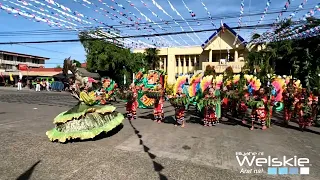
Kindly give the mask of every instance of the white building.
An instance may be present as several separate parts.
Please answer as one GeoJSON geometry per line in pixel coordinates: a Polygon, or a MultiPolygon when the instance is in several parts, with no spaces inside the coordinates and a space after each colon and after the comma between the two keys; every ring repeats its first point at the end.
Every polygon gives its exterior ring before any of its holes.
{"type": "Polygon", "coordinates": [[[49,60],[50,58],[25,54],[6,51],[4,51],[0,50],[0,71],[3,75],[7,75],[10,73],[14,75],[16,75],[19,71],[20,70],[24,70],[30,68],[39,68],[44,67],[45,63],[45,60],[49,60]]]}

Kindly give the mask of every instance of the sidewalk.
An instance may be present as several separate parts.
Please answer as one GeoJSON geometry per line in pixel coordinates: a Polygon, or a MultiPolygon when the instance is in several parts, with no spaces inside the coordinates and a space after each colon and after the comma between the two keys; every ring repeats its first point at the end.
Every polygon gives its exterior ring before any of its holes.
{"type": "MultiPolygon", "coordinates": [[[[13,91],[18,91],[17,88],[18,87],[8,87],[0,86],[0,90],[13,91]]],[[[68,93],[70,92],[62,91],[61,92],[55,91],[49,91],[43,90],[39,92],[46,93],[68,93]]],[[[25,87],[21,89],[21,91],[28,92],[35,92],[35,89],[30,89],[25,87]]]]}

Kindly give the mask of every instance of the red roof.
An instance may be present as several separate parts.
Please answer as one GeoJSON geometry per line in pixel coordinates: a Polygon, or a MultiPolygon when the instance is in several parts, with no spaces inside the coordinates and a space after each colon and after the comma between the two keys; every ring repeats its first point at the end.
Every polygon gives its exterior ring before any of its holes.
{"type": "Polygon", "coordinates": [[[81,67],[84,68],[86,68],[87,64],[88,63],[81,63],[81,67]]]}
{"type": "Polygon", "coordinates": [[[29,70],[24,70],[22,71],[26,71],[41,72],[62,72],[62,68],[29,68],[29,70]]]}
{"type": "Polygon", "coordinates": [[[0,53],[10,55],[24,57],[30,58],[34,58],[46,60],[47,60],[51,59],[46,57],[37,56],[26,54],[13,52],[0,50],[0,53]]]}

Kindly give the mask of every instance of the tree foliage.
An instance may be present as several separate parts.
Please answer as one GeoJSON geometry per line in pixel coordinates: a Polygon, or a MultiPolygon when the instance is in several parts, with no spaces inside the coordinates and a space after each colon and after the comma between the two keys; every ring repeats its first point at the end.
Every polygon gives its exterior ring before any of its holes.
{"type": "Polygon", "coordinates": [[[154,70],[158,68],[160,64],[160,59],[158,53],[159,55],[159,50],[155,48],[147,48],[145,52],[146,62],[149,66],[149,70],[150,69],[154,70]]]}
{"type": "MultiPolygon", "coordinates": [[[[320,41],[320,36],[303,39],[287,40],[272,42],[264,44],[264,49],[260,51],[254,51],[250,52],[246,61],[245,67],[248,71],[252,73],[256,72],[258,77],[265,83],[266,79],[264,78],[268,73],[272,74],[273,73],[280,75],[291,75],[295,78],[300,79],[305,87],[312,91],[312,87],[320,88],[320,76],[319,78],[320,69],[318,68],[320,61],[320,55],[319,57],[320,49],[319,43],[320,41]]],[[[312,18],[308,18],[306,24],[302,28],[299,26],[293,28],[293,30],[299,31],[297,33],[303,32],[307,30],[320,24],[320,20],[312,18]]],[[[292,21],[285,21],[279,28],[275,30],[275,33],[279,32],[292,25],[292,21]]],[[[286,36],[285,35],[279,36],[283,38],[286,36]]]]}
{"type": "Polygon", "coordinates": [[[74,60],[71,61],[76,64],[76,67],[81,67],[81,63],[78,61],[74,59],[74,60]]]}
{"type": "Polygon", "coordinates": [[[213,66],[207,65],[205,71],[204,72],[204,76],[211,75],[215,76],[216,74],[215,67],[213,66]]]}
{"type": "Polygon", "coordinates": [[[91,72],[95,72],[99,73],[102,77],[107,76],[117,81],[120,85],[123,83],[124,75],[128,78],[126,79],[127,83],[130,83],[130,79],[132,79],[132,74],[137,71],[141,68],[147,67],[146,58],[143,53],[131,53],[130,49],[126,49],[109,42],[102,40],[93,40],[89,34],[93,32],[81,32],[79,35],[82,45],[83,45],[87,55],[86,56],[87,70],[91,72]]]}

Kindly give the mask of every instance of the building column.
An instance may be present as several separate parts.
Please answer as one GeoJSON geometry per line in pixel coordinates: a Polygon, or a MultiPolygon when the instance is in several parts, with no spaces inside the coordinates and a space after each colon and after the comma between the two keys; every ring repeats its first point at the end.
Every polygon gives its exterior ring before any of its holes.
{"type": "Polygon", "coordinates": [[[159,57],[159,70],[163,68],[161,67],[162,65],[162,59],[163,58],[159,57]]]}
{"type": "Polygon", "coordinates": [[[175,71],[176,67],[176,58],[174,54],[169,54],[168,52],[167,67],[168,83],[173,84],[175,81],[176,69],[175,71]]]}
{"type": "Polygon", "coordinates": [[[186,69],[187,71],[186,62],[186,56],[184,56],[183,63],[183,73],[186,74],[187,73],[186,69]]]}
{"type": "Polygon", "coordinates": [[[212,58],[213,54],[212,56],[212,50],[210,48],[209,53],[209,62],[212,62],[212,58]]]}
{"type": "Polygon", "coordinates": [[[197,70],[198,70],[197,65],[197,59],[195,54],[194,59],[194,66],[195,64],[194,69],[197,70]]]}
{"type": "Polygon", "coordinates": [[[167,60],[165,56],[164,61],[164,71],[167,71],[167,60]]]}
{"type": "Polygon", "coordinates": [[[178,62],[178,71],[177,72],[179,76],[181,72],[181,59],[179,55],[178,62]]]}
{"type": "Polygon", "coordinates": [[[191,56],[189,54],[188,63],[189,61],[188,71],[190,72],[192,68],[191,67],[191,56]]]}
{"type": "Polygon", "coordinates": [[[235,62],[239,62],[238,59],[238,53],[237,49],[235,49],[234,56],[234,60],[235,62]]]}

